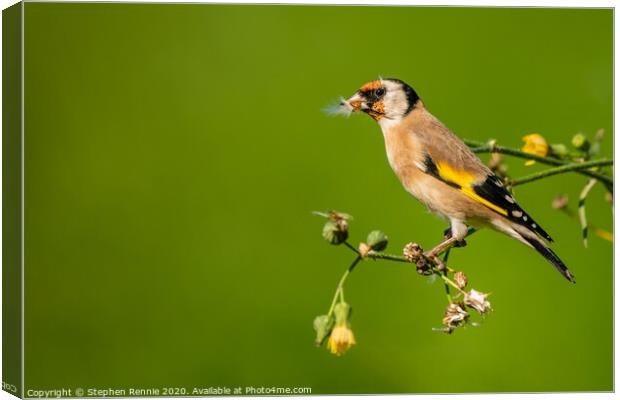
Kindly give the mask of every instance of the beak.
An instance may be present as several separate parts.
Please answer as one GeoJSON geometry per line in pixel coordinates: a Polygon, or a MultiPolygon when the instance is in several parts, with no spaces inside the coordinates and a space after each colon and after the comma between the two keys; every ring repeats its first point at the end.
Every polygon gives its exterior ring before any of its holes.
{"type": "Polygon", "coordinates": [[[346,100],[342,100],[342,104],[347,107],[354,112],[364,111],[369,109],[365,99],[359,93],[355,93],[353,96],[346,100]]]}

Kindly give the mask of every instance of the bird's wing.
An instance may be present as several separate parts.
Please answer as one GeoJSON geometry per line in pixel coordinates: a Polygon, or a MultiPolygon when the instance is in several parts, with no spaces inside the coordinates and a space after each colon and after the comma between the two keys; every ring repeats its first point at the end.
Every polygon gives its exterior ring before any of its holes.
{"type": "Polygon", "coordinates": [[[425,152],[422,163],[418,167],[428,174],[459,191],[468,197],[510,220],[531,230],[551,242],[553,241],[549,234],[540,227],[518,204],[514,198],[504,186],[500,179],[488,168],[480,160],[462,141],[446,128],[441,126],[445,131],[441,133],[441,143],[437,143],[436,139],[429,136],[430,142],[425,143],[425,152]]]}

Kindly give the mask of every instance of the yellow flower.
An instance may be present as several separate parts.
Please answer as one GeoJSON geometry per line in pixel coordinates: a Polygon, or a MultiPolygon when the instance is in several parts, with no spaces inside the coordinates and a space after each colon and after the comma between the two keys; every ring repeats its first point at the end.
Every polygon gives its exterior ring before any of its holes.
{"type": "MultiPolygon", "coordinates": [[[[543,157],[547,155],[549,150],[549,146],[543,136],[537,133],[532,133],[534,134],[527,135],[522,138],[525,143],[522,149],[523,152],[534,155],[543,157]]],[[[528,160],[524,165],[531,165],[536,162],[533,160],[528,160]]]]}
{"type": "Polygon", "coordinates": [[[328,348],[332,354],[335,354],[339,356],[343,354],[351,347],[356,344],[356,342],[352,330],[349,328],[348,323],[344,322],[336,325],[336,326],[332,331],[327,344],[328,348]]]}

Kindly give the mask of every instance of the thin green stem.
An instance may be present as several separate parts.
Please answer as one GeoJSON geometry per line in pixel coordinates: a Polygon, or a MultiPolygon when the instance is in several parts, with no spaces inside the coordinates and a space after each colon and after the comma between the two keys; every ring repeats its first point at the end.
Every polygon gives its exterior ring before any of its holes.
{"type": "Polygon", "coordinates": [[[347,247],[357,254],[359,255],[359,253],[358,249],[357,249],[348,242],[346,240],[344,243],[346,247],[347,247]]]}
{"type": "MultiPolygon", "coordinates": [[[[594,225],[595,224],[588,223],[588,229],[593,231],[596,235],[603,239],[613,242],[614,235],[610,232],[599,227],[594,225]]],[[[560,211],[564,212],[567,216],[579,222],[579,216],[571,209],[567,205],[567,207],[561,209],[560,211]]]]}
{"type": "MultiPolygon", "coordinates": [[[[448,300],[448,304],[452,304],[452,298],[449,285],[444,281],[444,285],[447,299],[448,300]]],[[[448,264],[447,263],[450,253],[450,249],[448,249],[445,253],[443,260],[444,264],[448,264]]],[[[447,268],[443,271],[443,275],[447,278],[447,268]]]]}
{"type": "Polygon", "coordinates": [[[376,260],[379,259],[394,261],[401,262],[410,263],[410,262],[406,257],[397,255],[390,254],[379,252],[374,251],[370,251],[367,256],[368,258],[376,260]]]}
{"type": "Polygon", "coordinates": [[[577,163],[569,164],[549,169],[509,181],[510,186],[515,186],[527,183],[548,177],[573,171],[578,171],[595,167],[600,167],[613,165],[613,160],[597,160],[581,163],[577,163]]]}
{"type": "Polygon", "coordinates": [[[440,276],[444,281],[446,283],[453,287],[458,291],[463,294],[465,294],[465,292],[460,288],[451,280],[446,276],[442,274],[439,274],[440,276]]]}
{"type": "Polygon", "coordinates": [[[328,316],[332,315],[338,299],[340,295],[341,301],[344,301],[343,287],[347,279],[350,274],[354,269],[358,263],[363,259],[359,254],[342,276],[339,282],[334,295],[330,308],[328,312],[328,316]]]}
{"type": "MultiPolygon", "coordinates": [[[[411,263],[407,258],[403,256],[384,253],[382,252],[370,251],[366,257],[374,260],[381,259],[400,262],[411,263]]],[[[470,227],[465,237],[469,237],[477,231],[475,228],[470,227]]],[[[452,247],[457,243],[453,243],[452,245],[440,251],[437,255],[440,255],[447,251],[449,251],[451,247],[452,247]]],[[[354,250],[358,255],[360,253],[354,249],[354,250]]]]}
{"type": "MultiPolygon", "coordinates": [[[[520,150],[496,145],[492,145],[470,140],[464,140],[474,153],[498,153],[510,155],[521,158],[536,161],[544,164],[558,166],[569,164],[569,162],[555,158],[547,157],[543,157],[527,153],[520,150]]],[[[576,170],[576,172],[592,177],[602,182],[609,191],[613,191],[613,181],[611,177],[601,173],[585,170],[576,170]]]]}

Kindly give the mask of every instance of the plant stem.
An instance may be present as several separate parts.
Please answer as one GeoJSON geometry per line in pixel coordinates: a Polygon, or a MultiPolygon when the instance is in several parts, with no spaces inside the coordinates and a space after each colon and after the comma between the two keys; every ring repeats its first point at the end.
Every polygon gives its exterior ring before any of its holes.
{"type": "MultiPolygon", "coordinates": [[[[603,239],[613,243],[614,239],[614,234],[608,231],[598,227],[588,222],[588,229],[593,231],[596,235],[603,239]]],[[[564,207],[566,208],[561,209],[566,215],[575,220],[579,221],[579,217],[573,210],[568,207],[564,207]]]]}
{"type": "MultiPolygon", "coordinates": [[[[568,162],[558,159],[549,157],[543,157],[527,153],[520,150],[496,145],[492,145],[470,140],[464,140],[474,153],[498,153],[510,155],[525,159],[534,160],[544,164],[558,166],[566,165],[568,162]]],[[[596,172],[585,170],[576,170],[576,172],[592,177],[602,182],[609,191],[613,192],[613,179],[607,175],[596,172]]]]}
{"type": "MultiPolygon", "coordinates": [[[[450,288],[448,284],[444,280],[444,285],[447,299],[449,304],[453,303],[452,302],[452,297],[450,293],[450,288]]],[[[444,264],[447,266],[447,262],[450,254],[450,249],[448,249],[445,253],[443,260],[444,264]]],[[[447,277],[447,267],[446,268],[443,272],[443,276],[447,277]]]]}
{"type": "Polygon", "coordinates": [[[410,263],[410,262],[407,258],[403,256],[395,255],[379,252],[374,251],[370,251],[367,256],[369,258],[374,260],[379,259],[395,261],[400,262],[410,263]]]}
{"type": "MultiPolygon", "coordinates": [[[[393,261],[403,262],[410,263],[410,262],[406,257],[402,256],[373,251],[370,251],[367,256],[367,258],[374,259],[381,259],[393,261]]],[[[469,237],[477,231],[475,228],[470,227],[465,237],[469,237]]],[[[457,243],[453,243],[453,244],[439,252],[437,255],[440,255],[449,250],[457,243]]],[[[345,243],[359,255],[359,252],[346,242],[345,243]]]]}
{"type": "Polygon", "coordinates": [[[345,246],[346,246],[354,252],[359,255],[359,253],[358,249],[357,249],[349,243],[346,241],[344,242],[345,246]]]}
{"type": "Polygon", "coordinates": [[[354,269],[358,263],[362,260],[362,257],[358,255],[353,262],[349,267],[344,273],[341,278],[335,292],[330,308],[328,312],[328,316],[331,316],[333,312],[339,296],[340,295],[341,301],[344,301],[343,287],[347,279],[350,274],[354,269]]]}
{"type": "Polygon", "coordinates": [[[578,171],[595,167],[609,166],[613,164],[613,160],[598,160],[581,163],[574,163],[552,168],[509,181],[509,186],[515,186],[527,183],[548,177],[572,171],[578,171]]]}
{"type": "Polygon", "coordinates": [[[446,276],[443,274],[439,273],[440,277],[444,280],[444,282],[455,288],[458,291],[463,294],[465,294],[466,293],[455,284],[457,283],[455,283],[446,276]]]}

